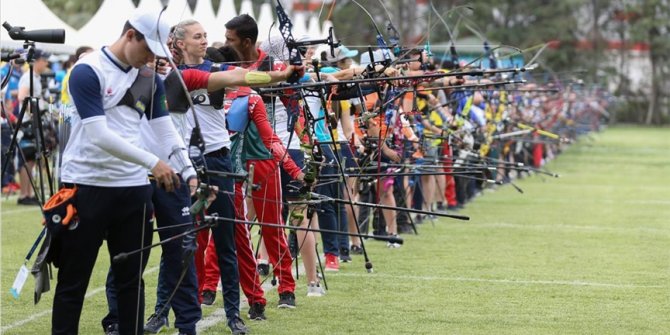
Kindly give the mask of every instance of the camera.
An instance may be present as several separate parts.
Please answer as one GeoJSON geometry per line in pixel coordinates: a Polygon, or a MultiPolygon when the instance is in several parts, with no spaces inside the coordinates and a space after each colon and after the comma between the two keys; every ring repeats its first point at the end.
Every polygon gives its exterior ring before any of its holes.
{"type": "Polygon", "coordinates": [[[10,37],[14,40],[24,40],[37,42],[50,43],[62,44],[65,40],[65,29],[45,29],[26,31],[25,27],[15,26],[11,26],[6,20],[3,24],[3,27],[7,30],[10,37]]]}
{"type": "Polygon", "coordinates": [[[51,72],[47,72],[49,73],[44,73],[40,74],[40,80],[42,87],[47,88],[45,87],[49,87],[49,83],[53,80],[55,81],[55,73],[51,72]]]}

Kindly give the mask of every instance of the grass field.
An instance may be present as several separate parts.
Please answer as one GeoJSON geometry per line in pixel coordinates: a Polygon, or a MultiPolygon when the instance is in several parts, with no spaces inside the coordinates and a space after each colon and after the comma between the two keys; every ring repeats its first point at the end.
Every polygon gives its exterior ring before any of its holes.
{"type": "MultiPolygon", "coordinates": [[[[361,256],[342,266],[340,273],[327,275],[329,294],[322,298],[305,298],[306,288],[302,276],[297,293],[298,308],[291,311],[274,309],[278,298],[275,290],[268,292],[268,322],[246,322],[255,334],[670,334],[670,129],[618,127],[580,141],[548,165],[548,169],[561,175],[560,180],[534,176],[517,182],[526,193],[520,194],[508,186],[478,198],[461,212],[473,218],[468,222],[441,220],[419,226],[419,236],[405,236],[405,246],[391,251],[381,243],[370,241],[367,245],[375,272],[366,274],[361,256]]],[[[47,293],[36,307],[32,303],[33,279],[29,279],[20,298],[16,301],[8,292],[24,256],[39,230],[39,212],[35,209],[15,206],[16,198],[2,201],[1,325],[3,334],[49,334],[53,291],[47,293]]],[[[80,327],[80,334],[101,334],[100,319],[107,313],[103,285],[109,261],[106,249],[103,245],[86,301],[80,327]]],[[[229,334],[221,311],[221,297],[219,293],[216,307],[204,309],[201,334],[229,334]]],[[[159,250],[155,250],[145,274],[147,286],[147,317],[153,308],[159,250]]]]}

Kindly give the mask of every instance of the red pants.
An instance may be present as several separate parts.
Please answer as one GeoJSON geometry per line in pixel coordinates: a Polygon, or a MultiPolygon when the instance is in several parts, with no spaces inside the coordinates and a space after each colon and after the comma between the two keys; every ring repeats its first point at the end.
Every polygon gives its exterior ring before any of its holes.
{"type": "MultiPolygon", "coordinates": [[[[453,175],[446,175],[445,197],[449,206],[455,206],[458,204],[456,196],[456,189],[455,180],[453,175]]],[[[453,154],[451,149],[447,141],[444,141],[443,151],[444,167],[444,172],[449,173],[453,172],[452,166],[453,162],[453,154]]]]}
{"type": "MultiPolygon", "coordinates": [[[[541,143],[535,143],[533,147],[533,166],[536,168],[540,168],[542,164],[543,152],[543,146],[545,146],[541,143]]],[[[540,136],[536,134],[532,138],[538,141],[540,136]]]]}
{"type": "Polygon", "coordinates": [[[217,288],[220,277],[218,262],[215,245],[209,229],[201,230],[197,235],[197,249],[195,255],[195,260],[196,270],[199,288],[199,296],[202,300],[202,293],[204,290],[217,291],[217,288]]]}
{"type": "MultiPolygon", "coordinates": [[[[283,224],[281,196],[280,170],[274,160],[248,160],[247,165],[254,164],[254,184],[261,187],[256,190],[252,191],[252,199],[258,222],[277,224],[283,224]]],[[[291,271],[292,259],[289,251],[285,233],[283,229],[261,226],[261,232],[265,246],[269,256],[269,260],[273,267],[273,271],[279,282],[278,293],[295,292],[295,282],[291,271]]],[[[240,282],[250,281],[253,277],[257,277],[256,264],[251,247],[248,229],[244,226],[247,230],[244,235],[236,231],[236,243],[238,255],[238,261],[240,272],[240,282]],[[248,247],[243,248],[243,244],[248,247]],[[241,257],[242,252],[245,256],[241,257]]],[[[243,218],[243,213],[236,213],[243,208],[244,197],[241,191],[241,183],[237,183],[236,187],[235,198],[236,216],[243,218]]],[[[242,284],[245,294],[247,292],[242,284]]]]}
{"type": "MultiPolygon", "coordinates": [[[[238,264],[240,283],[243,292],[247,298],[249,305],[256,302],[266,305],[266,300],[264,296],[264,291],[261,286],[259,275],[257,271],[257,266],[253,250],[249,228],[246,224],[238,224],[235,225],[235,243],[237,251],[238,264]]],[[[241,183],[235,183],[235,196],[234,200],[235,208],[235,216],[237,220],[247,220],[244,197],[242,192],[241,183]]]]}

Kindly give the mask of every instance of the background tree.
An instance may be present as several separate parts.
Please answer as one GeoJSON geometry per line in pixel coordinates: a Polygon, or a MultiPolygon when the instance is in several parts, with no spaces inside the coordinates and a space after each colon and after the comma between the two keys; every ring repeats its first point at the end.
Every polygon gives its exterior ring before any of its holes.
{"type": "Polygon", "coordinates": [[[662,123],[664,117],[668,118],[668,89],[669,87],[668,82],[670,47],[670,40],[666,37],[670,31],[670,10],[668,1],[662,0],[640,0],[628,4],[626,11],[639,13],[639,19],[635,20],[631,25],[631,35],[634,40],[646,42],[649,46],[649,57],[651,65],[651,69],[650,88],[648,96],[648,107],[644,121],[647,125],[654,123],[658,124],[662,123]]]}

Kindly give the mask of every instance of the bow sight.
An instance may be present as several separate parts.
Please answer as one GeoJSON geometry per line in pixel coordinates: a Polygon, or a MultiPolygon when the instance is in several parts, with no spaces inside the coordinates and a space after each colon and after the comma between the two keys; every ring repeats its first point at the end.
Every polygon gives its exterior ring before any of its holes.
{"type": "MultiPolygon", "coordinates": [[[[335,41],[333,27],[330,27],[328,38],[316,40],[312,40],[296,41],[292,34],[292,30],[293,24],[281,4],[280,0],[277,0],[276,12],[279,23],[279,29],[289,53],[290,63],[292,65],[302,65],[302,62],[300,53],[305,51],[307,46],[323,44],[326,44],[330,46],[331,55],[335,57],[335,48],[340,46],[340,41],[335,41]]],[[[299,80],[298,75],[295,71],[287,81],[290,83],[295,83],[299,80]]]]}

